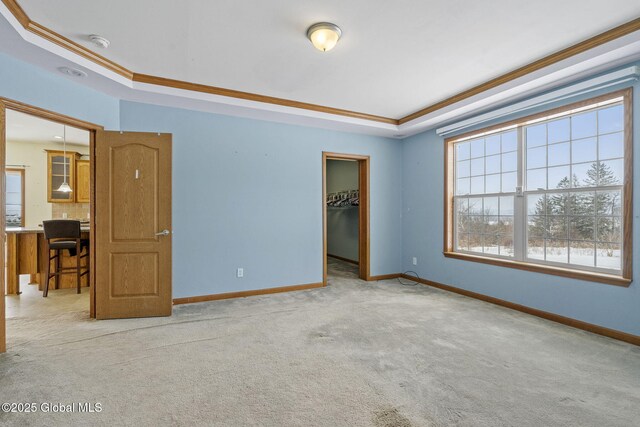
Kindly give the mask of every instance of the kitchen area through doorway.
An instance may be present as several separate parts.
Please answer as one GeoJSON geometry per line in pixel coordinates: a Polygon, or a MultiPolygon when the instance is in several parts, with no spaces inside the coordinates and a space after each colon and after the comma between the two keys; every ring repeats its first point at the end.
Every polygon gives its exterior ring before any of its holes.
{"type": "MultiPolygon", "coordinates": [[[[91,131],[74,127],[7,108],[6,112],[5,195],[6,234],[5,259],[5,296],[8,337],[20,329],[19,321],[72,312],[88,318],[90,297],[89,247],[90,223],[90,181],[91,177],[90,150],[91,131]],[[75,220],[79,225],[79,237],[83,243],[79,254],[76,248],[65,247],[58,251],[50,249],[45,234],[44,223],[51,220],[75,220]],[[49,278],[48,292],[45,292],[47,277],[52,273],[62,271],[69,272],[49,278]],[[79,288],[77,280],[78,256],[82,267],[79,288]]],[[[62,236],[63,238],[49,241],[66,240],[73,236],[62,236]]],[[[48,224],[50,236],[53,223],[48,224]]]]}

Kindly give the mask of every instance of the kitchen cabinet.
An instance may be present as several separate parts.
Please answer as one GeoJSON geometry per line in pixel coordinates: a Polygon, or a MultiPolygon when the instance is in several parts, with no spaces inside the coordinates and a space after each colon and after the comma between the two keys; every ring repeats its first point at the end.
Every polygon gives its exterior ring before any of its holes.
{"type": "Polygon", "coordinates": [[[80,153],[67,151],[65,155],[64,151],[46,150],[47,154],[47,201],[50,203],[71,203],[75,202],[75,194],[76,188],[75,176],[76,162],[80,157],[80,153]],[[68,193],[56,191],[65,180],[71,187],[73,191],[68,193]]]}
{"type": "Polygon", "coordinates": [[[78,203],[90,203],[90,162],[87,160],[76,160],[76,184],[74,189],[75,195],[75,201],[78,203]]]}

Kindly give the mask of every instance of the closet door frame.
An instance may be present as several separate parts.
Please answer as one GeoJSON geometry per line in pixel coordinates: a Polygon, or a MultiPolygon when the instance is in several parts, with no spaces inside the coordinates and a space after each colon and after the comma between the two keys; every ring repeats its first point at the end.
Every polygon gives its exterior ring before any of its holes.
{"type": "Polygon", "coordinates": [[[370,190],[369,186],[370,180],[370,156],[362,155],[327,152],[322,152],[322,202],[323,224],[323,286],[327,286],[327,278],[328,274],[327,265],[327,233],[326,178],[327,160],[348,160],[358,162],[359,172],[359,199],[358,244],[359,278],[366,281],[376,280],[370,276],[370,199],[369,194],[370,190]]]}

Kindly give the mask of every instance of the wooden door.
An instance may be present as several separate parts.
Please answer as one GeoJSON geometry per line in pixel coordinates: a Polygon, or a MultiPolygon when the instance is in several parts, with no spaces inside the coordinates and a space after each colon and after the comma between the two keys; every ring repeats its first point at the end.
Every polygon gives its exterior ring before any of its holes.
{"type": "Polygon", "coordinates": [[[170,316],[172,310],[171,253],[171,134],[97,131],[96,135],[95,152],[95,229],[95,273],[96,295],[96,315],[98,319],[162,316],[170,316]]]}

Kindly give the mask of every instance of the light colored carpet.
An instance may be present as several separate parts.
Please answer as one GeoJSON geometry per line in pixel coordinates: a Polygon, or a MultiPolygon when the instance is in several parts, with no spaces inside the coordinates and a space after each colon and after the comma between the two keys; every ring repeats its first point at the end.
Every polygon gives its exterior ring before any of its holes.
{"type": "Polygon", "coordinates": [[[59,304],[76,308],[64,313],[51,308],[58,300],[77,297],[53,290],[54,297],[34,304],[50,304],[36,317],[33,309],[15,310],[8,322],[9,352],[0,356],[0,401],[5,402],[101,402],[103,411],[91,414],[0,414],[1,425],[90,425],[337,426],[626,426],[637,425],[640,405],[640,348],[488,304],[423,286],[404,287],[393,281],[367,283],[357,280],[351,265],[332,260],[330,286],[322,289],[181,306],[176,306],[172,318],[102,321],[87,320],[88,314],[77,303],[59,304]]]}

